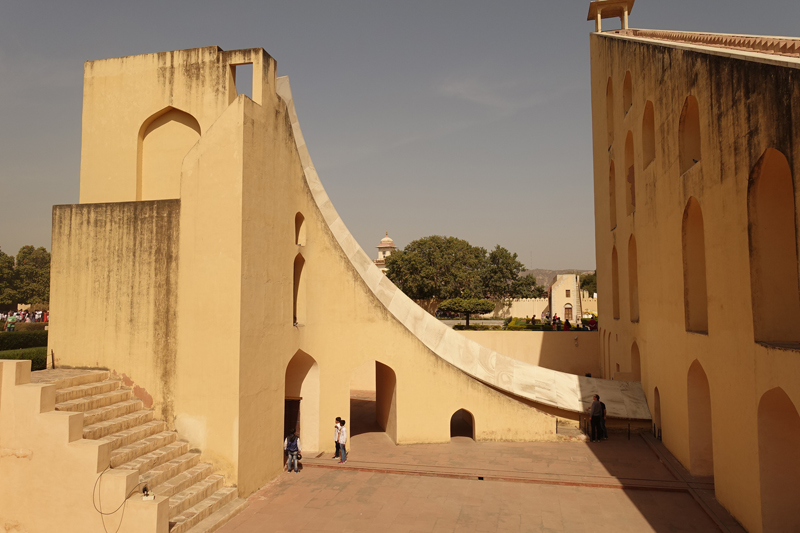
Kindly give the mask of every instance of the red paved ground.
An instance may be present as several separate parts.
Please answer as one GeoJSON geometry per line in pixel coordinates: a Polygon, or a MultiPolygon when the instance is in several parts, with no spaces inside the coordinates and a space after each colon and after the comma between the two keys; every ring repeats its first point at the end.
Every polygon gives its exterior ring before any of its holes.
{"type": "Polygon", "coordinates": [[[694,479],[650,436],[611,434],[611,440],[599,443],[477,443],[465,438],[454,438],[450,444],[396,446],[373,425],[363,422],[351,441],[352,452],[346,465],[340,466],[327,455],[315,459],[307,452],[301,474],[284,474],[251,497],[249,508],[218,531],[225,533],[277,532],[535,532],[539,531],[592,532],[670,532],[743,531],[713,498],[713,478],[694,479]]]}

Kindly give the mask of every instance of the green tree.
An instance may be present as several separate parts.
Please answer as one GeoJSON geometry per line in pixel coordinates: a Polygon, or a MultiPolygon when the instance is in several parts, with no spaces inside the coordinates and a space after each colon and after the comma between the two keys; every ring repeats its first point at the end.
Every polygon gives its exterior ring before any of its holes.
{"type": "Polygon", "coordinates": [[[580,289],[589,292],[590,297],[597,292],[597,286],[596,271],[588,274],[584,274],[580,276],[580,289]]]}
{"type": "Polygon", "coordinates": [[[469,327],[470,314],[484,314],[493,311],[495,307],[495,303],[490,300],[470,298],[471,299],[455,298],[453,299],[448,299],[440,303],[438,309],[444,311],[449,312],[462,313],[466,315],[466,326],[469,327]]]}
{"type": "Polygon", "coordinates": [[[50,270],[51,254],[43,247],[36,248],[28,245],[22,247],[17,254],[14,272],[18,300],[23,303],[37,304],[49,302],[50,270]]]}
{"type": "Polygon", "coordinates": [[[15,305],[19,301],[17,296],[16,285],[16,279],[14,269],[14,258],[0,250],[0,305],[9,306],[15,305]]]}
{"type": "Polygon", "coordinates": [[[525,267],[518,259],[518,254],[510,252],[503,247],[498,245],[487,256],[487,265],[482,275],[483,297],[494,300],[500,300],[516,298],[532,298],[541,297],[546,292],[543,287],[537,286],[535,276],[530,275],[520,276],[525,267]]]}
{"type": "Polygon", "coordinates": [[[386,275],[392,281],[408,296],[413,299],[433,299],[444,300],[454,298],[472,298],[482,295],[482,273],[486,265],[486,252],[484,248],[471,246],[467,241],[452,237],[430,236],[410,242],[403,250],[393,252],[386,260],[387,271],[386,275]]]}

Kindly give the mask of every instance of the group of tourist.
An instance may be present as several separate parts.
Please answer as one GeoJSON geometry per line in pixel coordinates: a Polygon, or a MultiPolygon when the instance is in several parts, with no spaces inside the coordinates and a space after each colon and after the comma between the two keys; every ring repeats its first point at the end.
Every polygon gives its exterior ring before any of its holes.
{"type": "Polygon", "coordinates": [[[47,322],[49,318],[49,313],[46,311],[39,311],[31,312],[27,311],[23,311],[4,313],[0,312],[0,322],[3,322],[3,331],[15,331],[17,323],[47,322]]]}
{"type": "MultiPolygon", "coordinates": [[[[284,441],[284,450],[287,457],[287,472],[292,472],[299,473],[299,461],[302,457],[300,439],[295,428],[293,429],[284,441]]],[[[336,417],[334,429],[335,449],[335,454],[332,459],[340,459],[338,464],[343,464],[347,462],[347,452],[346,447],[348,435],[346,426],[346,421],[340,417],[336,417]]]]}
{"type": "MultiPolygon", "coordinates": [[[[562,319],[555,313],[551,319],[549,313],[544,313],[541,319],[542,323],[552,325],[557,332],[561,330],[566,331],[574,330],[579,331],[581,330],[586,331],[596,331],[598,326],[597,320],[593,317],[585,324],[581,323],[571,324],[568,318],[562,323],[562,319]]],[[[536,315],[534,315],[530,323],[535,323],[536,315]]]]}

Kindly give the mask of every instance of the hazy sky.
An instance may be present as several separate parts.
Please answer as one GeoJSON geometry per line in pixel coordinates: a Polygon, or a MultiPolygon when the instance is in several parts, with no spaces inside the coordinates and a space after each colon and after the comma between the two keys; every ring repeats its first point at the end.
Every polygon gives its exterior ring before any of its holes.
{"type": "MultiPolygon", "coordinates": [[[[0,11],[0,248],[14,255],[23,244],[50,247],[51,205],[78,202],[83,61],[88,60],[214,45],[227,49],[262,47],[278,61],[278,75],[289,75],[303,132],[324,185],[352,234],[371,256],[387,229],[400,247],[419,237],[435,234],[456,236],[488,248],[498,244],[516,252],[529,267],[591,269],[595,266],[588,39],[594,23],[586,21],[589,1],[434,1],[202,1],[182,2],[131,0],[124,2],[3,0],[0,11]]],[[[797,36],[800,8],[798,0],[638,0],[631,15],[630,27],[797,36]]]]}

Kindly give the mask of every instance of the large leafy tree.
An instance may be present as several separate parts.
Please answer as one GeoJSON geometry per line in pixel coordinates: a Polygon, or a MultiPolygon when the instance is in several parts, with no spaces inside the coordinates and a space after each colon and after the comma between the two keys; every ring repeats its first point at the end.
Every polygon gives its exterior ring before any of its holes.
{"type": "Polygon", "coordinates": [[[596,271],[588,274],[584,274],[580,276],[580,284],[581,290],[588,291],[590,296],[597,292],[597,284],[596,271]]]}
{"type": "Polygon", "coordinates": [[[515,298],[531,298],[542,297],[546,292],[543,287],[537,286],[535,275],[519,276],[526,267],[519,261],[516,253],[512,253],[498,245],[488,254],[486,267],[482,275],[483,297],[495,300],[501,300],[515,298]]]}
{"type": "Polygon", "coordinates": [[[14,275],[16,283],[16,294],[18,301],[23,303],[38,304],[49,302],[50,270],[51,254],[43,247],[36,248],[29,245],[21,248],[17,254],[14,275]]]}
{"type": "Polygon", "coordinates": [[[452,237],[431,236],[413,241],[402,250],[393,252],[386,260],[387,276],[407,295],[413,299],[434,299],[443,300],[462,297],[477,297],[482,295],[482,274],[486,264],[486,249],[479,247],[474,247],[466,241],[452,237]]]}
{"type": "Polygon", "coordinates": [[[471,299],[455,298],[453,299],[448,299],[440,303],[439,310],[449,312],[462,313],[466,315],[466,326],[469,327],[470,314],[483,314],[488,313],[494,310],[495,304],[491,300],[483,299],[471,299]]]}
{"type": "Polygon", "coordinates": [[[15,305],[18,301],[16,286],[16,281],[14,269],[14,258],[0,250],[0,305],[6,306],[15,305]]]}

